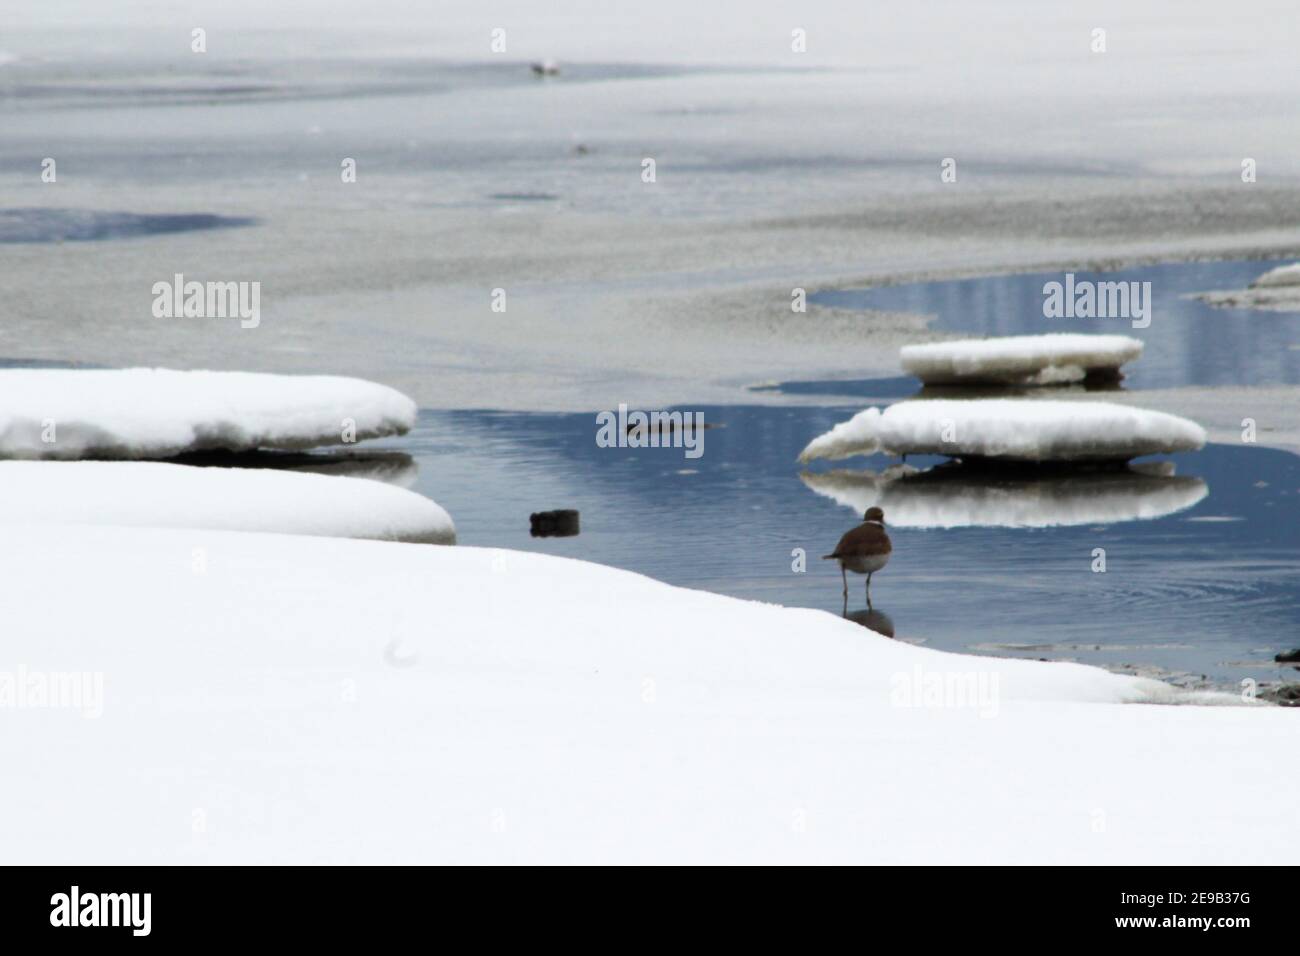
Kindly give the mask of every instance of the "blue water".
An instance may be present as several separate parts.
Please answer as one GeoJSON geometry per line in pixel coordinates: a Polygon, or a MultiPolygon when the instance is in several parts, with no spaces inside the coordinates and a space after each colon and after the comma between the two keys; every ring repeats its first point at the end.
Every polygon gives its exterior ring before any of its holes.
{"type": "MultiPolygon", "coordinates": [[[[1126,368],[1125,388],[1161,388],[1191,385],[1263,385],[1300,383],[1300,314],[1217,308],[1186,296],[1204,291],[1244,289],[1251,281],[1280,262],[1249,260],[1154,265],[1106,272],[1074,271],[1076,281],[1150,281],[1152,304],[1150,327],[1136,330],[1126,318],[1045,318],[1043,284],[1064,281],[1065,272],[1039,273],[820,292],[809,297],[813,303],[840,308],[911,312],[935,316],[931,329],[982,336],[1074,332],[1120,334],[1136,337],[1146,343],[1143,357],[1126,368]]],[[[861,385],[833,394],[864,394],[861,385]]]]}
{"type": "MultiPolygon", "coordinates": [[[[1032,529],[965,527],[948,530],[893,529],[894,558],[872,583],[873,606],[892,620],[897,637],[947,649],[1161,668],[1192,684],[1203,676],[1221,687],[1246,677],[1271,681],[1284,672],[1270,661],[1276,652],[1300,644],[1300,457],[1256,446],[1211,445],[1201,452],[1171,456],[1179,476],[1204,480],[1209,495],[1187,511],[1152,520],[1134,520],[1097,526],[1032,529]],[[1107,572],[1091,571],[1093,548],[1106,549],[1107,572]]],[[[682,449],[614,449],[597,447],[595,416],[488,412],[424,412],[413,434],[379,445],[409,452],[420,468],[416,489],[442,503],[456,519],[461,544],[508,547],[570,556],[628,568],[674,584],[742,597],[842,613],[840,572],[820,559],[860,515],[805,486],[794,458],[808,440],[845,418],[844,409],[733,406],[699,408],[716,427],[705,432],[703,457],[687,460],[682,449]],[[582,532],[574,538],[531,538],[528,518],[531,511],[579,508],[582,532]],[[791,570],[798,547],[809,556],[806,572],[791,570]]],[[[847,462],[853,468],[879,471],[891,461],[879,456],[847,462]]],[[[851,582],[850,610],[864,609],[861,578],[851,582]]],[[[937,459],[908,459],[912,465],[935,464],[937,459]]]]}

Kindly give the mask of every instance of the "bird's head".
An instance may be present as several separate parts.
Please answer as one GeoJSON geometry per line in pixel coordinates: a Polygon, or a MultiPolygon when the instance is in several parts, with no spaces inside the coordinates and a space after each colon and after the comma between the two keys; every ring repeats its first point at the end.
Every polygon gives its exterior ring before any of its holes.
{"type": "Polygon", "coordinates": [[[878,507],[871,507],[864,513],[864,521],[869,522],[878,522],[883,525],[884,521],[884,514],[882,509],[878,507]]]}

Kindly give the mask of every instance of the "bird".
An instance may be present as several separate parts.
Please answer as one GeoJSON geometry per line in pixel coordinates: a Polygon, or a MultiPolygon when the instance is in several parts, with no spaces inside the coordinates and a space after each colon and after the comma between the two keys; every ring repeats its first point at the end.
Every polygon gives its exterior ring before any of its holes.
{"type": "Polygon", "coordinates": [[[840,563],[844,585],[843,591],[846,609],[848,596],[847,581],[847,571],[867,575],[866,584],[867,606],[871,609],[870,585],[872,575],[886,566],[892,551],[892,544],[884,528],[884,513],[880,507],[871,507],[865,512],[863,523],[844,534],[832,554],[824,555],[822,559],[835,559],[840,563]]]}

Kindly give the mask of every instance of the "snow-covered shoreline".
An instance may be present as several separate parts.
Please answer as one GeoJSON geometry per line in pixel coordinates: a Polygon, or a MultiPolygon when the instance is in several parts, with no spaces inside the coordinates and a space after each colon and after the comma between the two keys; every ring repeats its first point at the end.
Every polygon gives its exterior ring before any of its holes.
{"type": "Polygon", "coordinates": [[[1274,707],[1162,707],[1118,702],[1181,699],[1173,688],[1080,665],[953,655],[888,640],[825,612],[784,608],[671,587],[621,570],[538,554],[224,532],[14,525],[0,554],[0,574],[20,615],[7,630],[8,659],[33,671],[102,673],[102,717],[55,709],[13,709],[0,751],[13,780],[0,828],[10,862],[1041,862],[1289,862],[1300,848],[1300,831],[1288,826],[1298,772],[1276,756],[1293,742],[1295,715],[1274,707]],[[130,622],[129,630],[105,634],[104,621],[130,622]],[[202,569],[190,561],[196,545],[208,554],[202,569]]]}

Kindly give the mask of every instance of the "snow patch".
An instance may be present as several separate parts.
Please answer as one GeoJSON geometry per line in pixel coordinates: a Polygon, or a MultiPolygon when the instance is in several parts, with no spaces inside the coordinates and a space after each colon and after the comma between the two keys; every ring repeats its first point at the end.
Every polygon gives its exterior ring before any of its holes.
{"type": "Polygon", "coordinates": [[[84,458],[151,459],[204,450],[248,451],[263,448],[296,450],[405,433],[415,424],[416,404],[396,390],[364,380],[331,376],[292,376],[242,372],[186,371],[136,368],[119,370],[19,369],[0,370],[0,457],[68,460],[84,458]]]}
{"type": "Polygon", "coordinates": [[[837,424],[831,430],[816,438],[805,447],[799,457],[799,461],[806,462],[819,458],[834,460],[860,455],[872,455],[880,449],[879,436],[881,413],[877,407],[869,407],[848,421],[837,424]]]}
{"type": "Polygon", "coordinates": [[[207,529],[447,544],[455,543],[455,527],[449,514],[431,499],[378,481],[263,469],[200,467],[151,462],[64,462],[0,461],[0,523],[42,522],[51,525],[84,524],[207,529]]]}

